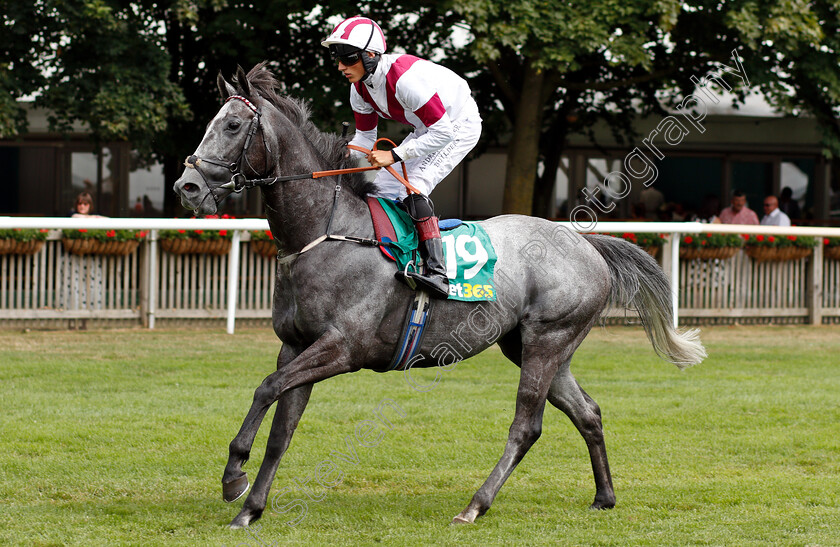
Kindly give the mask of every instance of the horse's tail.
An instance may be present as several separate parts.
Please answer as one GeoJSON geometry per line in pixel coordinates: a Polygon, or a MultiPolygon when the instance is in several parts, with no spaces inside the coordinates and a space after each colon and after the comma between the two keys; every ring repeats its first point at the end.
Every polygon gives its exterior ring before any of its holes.
{"type": "Polygon", "coordinates": [[[708,354],[699,339],[699,329],[692,329],[680,332],[673,327],[673,314],[671,304],[671,290],[669,281],[655,260],[638,246],[614,237],[588,234],[584,236],[604,258],[609,268],[611,285],[610,303],[618,307],[635,308],[638,312],[646,332],[657,354],[682,369],[701,362],[708,354]]]}

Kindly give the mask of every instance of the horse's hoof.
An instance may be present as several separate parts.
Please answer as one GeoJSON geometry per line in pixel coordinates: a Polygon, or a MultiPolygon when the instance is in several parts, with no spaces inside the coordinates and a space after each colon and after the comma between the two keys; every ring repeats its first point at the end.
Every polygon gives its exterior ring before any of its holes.
{"type": "Polygon", "coordinates": [[[237,517],[232,520],[228,526],[232,530],[236,530],[241,529],[247,527],[250,523],[250,519],[245,516],[241,513],[237,517]]]}
{"type": "Polygon", "coordinates": [[[451,524],[452,525],[469,524],[473,524],[473,521],[471,521],[459,515],[455,517],[452,519],[451,524]]]}
{"type": "Polygon", "coordinates": [[[246,474],[243,473],[240,477],[227,482],[223,481],[223,497],[224,501],[229,503],[235,501],[247,492],[249,486],[249,482],[246,474]]]}
{"type": "Polygon", "coordinates": [[[615,501],[609,502],[603,502],[595,501],[590,507],[591,510],[608,510],[614,508],[615,504],[615,501]]]}
{"type": "Polygon", "coordinates": [[[231,530],[244,528],[252,525],[261,518],[262,510],[254,510],[243,507],[239,514],[228,525],[231,530]]]}

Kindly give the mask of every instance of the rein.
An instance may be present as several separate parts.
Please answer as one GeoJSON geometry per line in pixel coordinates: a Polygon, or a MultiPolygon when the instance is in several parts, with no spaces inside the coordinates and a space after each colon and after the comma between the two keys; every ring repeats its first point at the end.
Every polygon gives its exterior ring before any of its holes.
{"type": "MultiPolygon", "coordinates": [[[[235,174],[229,182],[219,186],[219,188],[229,189],[236,193],[259,186],[268,186],[278,182],[311,179],[376,170],[381,168],[371,166],[311,172],[311,173],[256,179],[248,179],[240,172],[235,174]]],[[[409,193],[421,193],[415,187],[408,182],[406,166],[402,164],[403,174],[401,175],[391,166],[384,167],[387,171],[406,187],[409,193]]],[[[394,142],[386,138],[381,138],[375,141],[372,151],[363,147],[348,144],[347,148],[366,154],[376,151],[379,142],[384,141],[396,146],[394,142]]],[[[209,163],[214,163],[208,160],[203,160],[209,163]]]]}

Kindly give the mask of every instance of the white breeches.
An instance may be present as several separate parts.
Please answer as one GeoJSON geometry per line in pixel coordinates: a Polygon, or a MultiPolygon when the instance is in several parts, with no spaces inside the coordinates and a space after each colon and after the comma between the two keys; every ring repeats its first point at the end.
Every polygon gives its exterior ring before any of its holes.
{"type": "MultiPolygon", "coordinates": [[[[455,134],[454,140],[440,150],[428,155],[405,161],[409,183],[424,194],[429,195],[432,191],[446,176],[450,174],[474,147],[478,141],[481,133],[481,120],[469,118],[453,122],[455,134]]],[[[401,200],[407,196],[406,187],[383,168],[378,172],[375,182],[377,190],[373,196],[401,200]]],[[[419,129],[407,135],[403,143],[417,138],[422,134],[419,129]]],[[[398,173],[402,174],[402,165],[398,163],[392,166],[398,173]]]]}

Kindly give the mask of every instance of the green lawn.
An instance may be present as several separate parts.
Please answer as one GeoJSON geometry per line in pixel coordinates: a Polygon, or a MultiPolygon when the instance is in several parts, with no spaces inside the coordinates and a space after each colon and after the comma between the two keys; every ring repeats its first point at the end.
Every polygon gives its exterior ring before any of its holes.
{"type": "MultiPolygon", "coordinates": [[[[496,545],[530,544],[593,545],[839,545],[840,536],[840,328],[832,327],[710,327],[702,332],[710,357],[701,365],[682,372],[655,357],[640,328],[595,329],[576,355],[573,368],[580,383],[601,405],[618,503],[614,511],[589,511],[595,490],[584,442],[562,413],[548,406],[542,437],[505,485],[489,513],[469,526],[449,526],[450,519],[463,509],[501,455],[513,412],[518,370],[493,349],[442,374],[438,386],[426,393],[412,390],[400,374],[358,373],[319,383],[275,481],[273,492],[290,491],[299,483],[314,485],[320,462],[334,461],[333,488],[312,487],[304,515],[298,507],[284,514],[268,509],[255,531],[232,531],[225,528],[242,503],[223,504],[219,485],[229,443],[241,423],[256,386],[273,368],[279,344],[269,331],[242,331],[231,337],[220,331],[0,332],[0,544],[80,545],[443,544],[496,545]],[[384,429],[378,446],[365,447],[352,440],[385,397],[393,400],[406,414],[388,413],[394,429],[384,429]],[[349,435],[359,463],[349,463],[330,453],[346,452],[349,435]],[[303,516],[294,527],[285,522],[303,516]]],[[[263,452],[270,412],[246,468],[253,479],[263,452]]],[[[304,494],[275,497],[279,509],[304,494]]]]}

